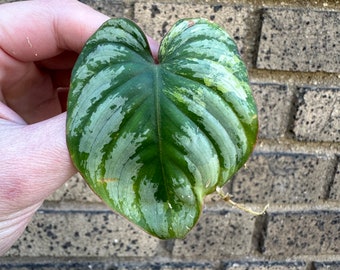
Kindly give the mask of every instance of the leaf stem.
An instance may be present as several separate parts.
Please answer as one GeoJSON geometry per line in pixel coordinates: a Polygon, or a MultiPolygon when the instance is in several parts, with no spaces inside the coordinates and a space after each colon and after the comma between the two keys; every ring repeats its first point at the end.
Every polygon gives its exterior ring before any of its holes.
{"type": "Polygon", "coordinates": [[[227,194],[224,193],[222,189],[222,188],[217,186],[216,189],[217,194],[220,195],[223,200],[233,206],[241,210],[256,216],[264,215],[269,206],[269,204],[266,205],[262,210],[263,211],[258,212],[246,207],[245,205],[236,203],[232,200],[231,199],[232,195],[227,193],[227,194]]]}

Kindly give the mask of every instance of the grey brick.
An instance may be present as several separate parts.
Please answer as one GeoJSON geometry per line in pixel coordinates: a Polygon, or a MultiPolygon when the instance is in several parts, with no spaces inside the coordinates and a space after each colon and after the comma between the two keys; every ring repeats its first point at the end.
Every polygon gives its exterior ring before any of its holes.
{"type": "Polygon", "coordinates": [[[327,89],[308,87],[299,88],[299,95],[298,106],[293,131],[297,139],[301,140],[314,141],[340,142],[340,88],[332,89],[327,89]]]}
{"type": "Polygon", "coordinates": [[[266,236],[264,244],[264,254],[267,256],[282,256],[286,257],[290,256],[311,255],[332,255],[339,254],[340,250],[340,216],[338,211],[311,211],[306,212],[301,211],[281,213],[273,213],[269,214],[266,236]]]}
{"type": "Polygon", "coordinates": [[[177,269],[184,270],[211,270],[215,269],[214,266],[213,266],[209,264],[205,264],[189,263],[170,263],[170,264],[163,266],[161,266],[159,270],[173,270],[177,269]]]}
{"type": "Polygon", "coordinates": [[[9,269],[8,270],[16,269],[21,270],[56,270],[54,269],[63,270],[80,270],[84,269],[99,270],[107,269],[116,270],[177,270],[175,269],[184,270],[211,270],[215,269],[214,266],[209,263],[185,262],[160,262],[146,263],[141,261],[139,262],[125,262],[123,261],[117,262],[117,259],[112,259],[110,260],[99,258],[93,261],[88,261],[80,259],[78,261],[74,259],[68,260],[64,262],[57,262],[54,260],[46,261],[46,259],[42,262],[34,262],[36,261],[21,263],[16,262],[6,263],[0,263],[0,269],[3,270],[9,269]]]}
{"type": "Polygon", "coordinates": [[[214,5],[194,4],[184,3],[180,4],[140,2],[135,4],[134,13],[134,18],[142,29],[149,35],[160,41],[162,37],[166,34],[177,20],[185,18],[198,17],[203,17],[212,20],[224,28],[235,40],[242,56],[249,65],[252,60],[253,49],[256,41],[256,33],[255,29],[258,23],[258,17],[252,9],[248,7],[236,6],[229,6],[218,4],[214,5]]]}
{"type": "Polygon", "coordinates": [[[317,270],[339,270],[340,268],[340,261],[334,261],[330,262],[315,262],[314,265],[314,269],[317,270]]]}
{"type": "MultiPolygon", "coordinates": [[[[329,199],[331,200],[340,201],[340,163],[339,161],[337,168],[336,172],[335,173],[333,182],[330,190],[330,194],[329,199]]],[[[338,159],[339,160],[340,160],[340,158],[338,159]]]]}
{"type": "Polygon", "coordinates": [[[334,160],[324,156],[319,156],[299,154],[275,153],[269,153],[263,154],[257,153],[252,155],[248,161],[246,166],[241,169],[232,180],[232,190],[231,192],[234,196],[235,201],[262,203],[287,203],[291,204],[298,203],[307,203],[316,202],[326,197],[329,189],[329,184],[332,180],[334,169],[334,160]]]}
{"type": "Polygon", "coordinates": [[[87,212],[81,211],[63,212],[49,211],[47,212],[38,212],[34,217],[32,222],[27,228],[25,232],[13,247],[7,253],[8,256],[52,256],[56,257],[69,256],[96,257],[100,256],[104,257],[115,256],[119,257],[124,256],[144,256],[146,257],[155,255],[159,242],[157,239],[148,235],[132,225],[121,217],[109,211],[99,212],[87,212]]]}
{"type": "Polygon", "coordinates": [[[183,262],[161,262],[145,263],[145,264],[138,262],[140,263],[121,263],[112,265],[109,269],[126,270],[132,270],[136,269],[147,270],[173,270],[177,269],[184,270],[207,270],[214,269],[209,263],[183,262]]]}
{"type": "Polygon", "coordinates": [[[263,21],[257,61],[257,67],[263,69],[304,71],[308,72],[313,71],[340,72],[340,33],[339,29],[340,21],[340,12],[311,10],[309,9],[270,9],[265,10],[263,17],[263,21]]]}
{"type": "Polygon", "coordinates": [[[92,191],[86,183],[85,181],[80,174],[76,174],[71,178],[61,187],[50,196],[47,200],[50,201],[69,201],[90,202],[102,202],[100,198],[92,191]]]}
{"type": "Polygon", "coordinates": [[[45,258],[44,262],[38,262],[34,261],[30,262],[26,261],[25,263],[0,263],[0,269],[3,270],[57,270],[55,269],[62,270],[89,270],[87,269],[96,270],[100,270],[105,269],[105,263],[99,262],[94,262],[74,261],[76,262],[69,261],[61,263],[56,262],[55,260],[48,262],[47,263],[45,258]]]}
{"type": "Polygon", "coordinates": [[[100,12],[105,14],[111,17],[122,17],[124,13],[124,6],[123,1],[113,0],[102,0],[98,1],[94,0],[79,0],[82,2],[92,7],[100,12]]]}
{"type": "Polygon", "coordinates": [[[239,261],[240,262],[234,261],[236,262],[229,262],[224,265],[224,270],[305,270],[306,268],[306,263],[302,262],[291,262],[269,261],[259,261],[255,262],[239,261]]]}
{"type": "Polygon", "coordinates": [[[291,105],[293,97],[293,91],[285,85],[278,84],[262,83],[254,83],[250,86],[252,86],[253,93],[257,104],[258,109],[259,123],[259,137],[264,138],[273,138],[282,137],[285,133],[287,129],[289,121],[289,114],[291,109],[291,105]]]}
{"type": "Polygon", "coordinates": [[[140,270],[151,270],[155,269],[150,265],[142,264],[119,264],[121,265],[116,265],[109,267],[109,269],[122,270],[135,270],[133,269],[140,270]]]}
{"type": "Polygon", "coordinates": [[[185,239],[181,240],[175,240],[173,251],[173,256],[180,258],[187,258],[194,257],[203,259],[204,258],[217,260],[232,255],[248,254],[252,247],[251,238],[252,240],[252,233],[255,221],[251,215],[235,212],[228,212],[224,213],[204,213],[195,228],[189,233],[185,239]]]}

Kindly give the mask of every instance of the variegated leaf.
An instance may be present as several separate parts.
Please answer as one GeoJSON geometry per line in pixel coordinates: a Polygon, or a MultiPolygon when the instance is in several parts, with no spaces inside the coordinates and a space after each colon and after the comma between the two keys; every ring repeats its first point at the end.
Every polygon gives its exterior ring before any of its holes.
{"type": "Polygon", "coordinates": [[[201,213],[204,196],[215,191],[217,186],[223,186],[232,175],[245,163],[251,152],[257,136],[257,115],[255,103],[249,85],[246,68],[231,37],[219,26],[204,19],[185,19],[177,22],[163,40],[159,49],[158,64],[154,62],[145,36],[138,26],[126,19],[111,19],[104,24],[87,42],[73,70],[68,103],[67,126],[67,142],[72,160],[91,188],[113,209],[151,234],[161,238],[183,238],[197,221],[201,213]]]}

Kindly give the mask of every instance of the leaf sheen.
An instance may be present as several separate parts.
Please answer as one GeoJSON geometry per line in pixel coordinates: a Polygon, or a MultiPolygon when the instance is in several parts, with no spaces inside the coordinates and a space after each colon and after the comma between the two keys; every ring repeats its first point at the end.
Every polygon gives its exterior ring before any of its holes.
{"type": "Polygon", "coordinates": [[[160,46],[158,58],[159,64],[154,63],[146,37],[137,25],[126,19],[111,19],[104,23],[85,45],[73,69],[68,102],[67,125],[67,143],[72,161],[92,189],[107,205],[149,233],[163,239],[184,237],[195,225],[201,213],[204,197],[215,191],[217,186],[223,186],[247,160],[255,144],[258,126],[256,106],[249,86],[247,70],[239,55],[236,44],[224,30],[214,23],[199,18],[179,20],[164,38],[160,46]]]}

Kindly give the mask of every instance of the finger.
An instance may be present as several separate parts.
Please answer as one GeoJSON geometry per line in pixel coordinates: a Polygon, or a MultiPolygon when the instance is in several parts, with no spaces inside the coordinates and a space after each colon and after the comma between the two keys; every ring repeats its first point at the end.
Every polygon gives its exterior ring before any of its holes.
{"type": "Polygon", "coordinates": [[[38,67],[45,68],[50,70],[54,70],[54,69],[58,70],[67,69],[72,69],[78,57],[78,53],[77,53],[70,51],[65,51],[60,54],[54,57],[37,62],[36,63],[38,67]]]}
{"type": "Polygon", "coordinates": [[[14,213],[8,213],[8,209],[1,209],[1,203],[0,206],[0,256],[2,256],[15,242],[21,235],[24,231],[27,225],[30,221],[33,214],[37,211],[41,204],[39,203],[14,213]],[[1,211],[5,210],[5,212],[1,211]]]}
{"type": "Polygon", "coordinates": [[[23,61],[37,61],[53,57],[65,50],[80,52],[85,42],[98,28],[108,17],[77,1],[63,0],[52,0],[50,1],[32,1],[18,2],[2,5],[0,12],[0,47],[14,58],[23,61]]]}
{"type": "MultiPolygon", "coordinates": [[[[0,204],[6,202],[8,211],[14,211],[23,207],[36,204],[43,200],[57,189],[77,171],[72,164],[66,144],[65,128],[66,118],[66,114],[64,113],[51,119],[32,125],[13,125],[2,126],[2,131],[0,135],[0,152],[6,149],[6,153],[1,153],[0,157],[1,163],[0,177],[1,181],[0,198],[0,204]]],[[[4,120],[0,120],[0,124],[4,125],[4,120]]]]}
{"type": "Polygon", "coordinates": [[[22,125],[26,124],[23,118],[22,118],[15,112],[7,106],[2,102],[0,100],[0,119],[5,120],[9,122],[10,122],[22,125]]]}
{"type": "Polygon", "coordinates": [[[52,58],[50,62],[41,61],[38,65],[60,68],[60,64],[71,66],[77,57],[65,58],[65,50],[79,52],[87,39],[108,17],[77,1],[28,1],[1,5],[0,14],[0,49],[0,64],[1,68],[0,79],[4,101],[28,122],[32,123],[40,121],[56,115],[61,112],[59,101],[54,86],[57,80],[50,81],[48,70],[41,70],[31,62],[52,58]],[[60,61],[63,57],[64,62],[60,61]]]}
{"type": "MultiPolygon", "coordinates": [[[[26,72],[19,75],[20,71],[24,70],[23,66],[18,65],[17,71],[18,73],[11,76],[9,72],[2,81],[0,77],[0,85],[3,96],[3,102],[24,119],[28,123],[33,123],[41,121],[54,116],[60,113],[61,109],[57,94],[54,88],[52,79],[49,73],[43,70],[39,70],[35,65],[28,65],[25,69],[26,72]]],[[[5,73],[0,71],[0,75],[5,73]]],[[[1,65],[1,57],[0,59],[0,67],[1,65]]],[[[16,72],[14,68],[12,72],[16,72]]]]}

